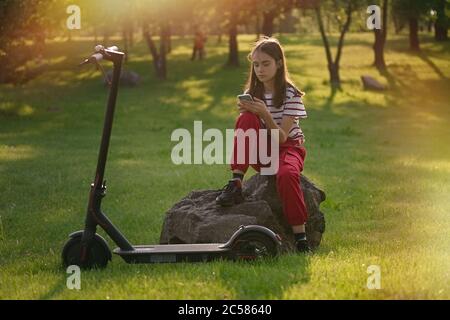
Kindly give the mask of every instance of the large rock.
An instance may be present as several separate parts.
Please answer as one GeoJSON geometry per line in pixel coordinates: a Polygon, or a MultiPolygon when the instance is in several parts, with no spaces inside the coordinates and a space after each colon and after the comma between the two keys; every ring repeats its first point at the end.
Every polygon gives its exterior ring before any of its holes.
{"type": "MultiPolygon", "coordinates": [[[[160,244],[199,243],[221,243],[227,241],[240,225],[247,225],[254,224],[264,226],[279,234],[283,240],[284,249],[289,250],[293,248],[294,240],[291,228],[285,220],[282,211],[282,206],[276,190],[276,181],[274,176],[263,176],[256,174],[244,182],[243,191],[246,199],[244,203],[230,207],[223,207],[216,205],[215,199],[221,190],[203,190],[193,191],[171,208],[166,214],[160,238],[160,244]]],[[[325,227],[325,221],[323,213],[319,209],[320,203],[325,200],[325,193],[319,189],[306,178],[301,175],[301,185],[304,195],[309,215],[306,230],[308,239],[312,247],[317,247],[320,243],[325,227]]]]}
{"type": "Polygon", "coordinates": [[[369,90],[374,90],[381,91],[386,89],[386,87],[375,79],[375,78],[372,77],[367,75],[360,76],[363,83],[364,89],[369,90]]]}

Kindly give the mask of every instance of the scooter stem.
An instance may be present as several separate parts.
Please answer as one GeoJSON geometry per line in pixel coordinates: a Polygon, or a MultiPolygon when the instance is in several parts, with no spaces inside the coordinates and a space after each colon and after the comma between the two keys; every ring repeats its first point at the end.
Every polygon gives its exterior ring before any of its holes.
{"type": "Polygon", "coordinates": [[[124,53],[115,51],[109,53],[108,60],[113,60],[113,76],[108,99],[102,136],[101,144],[98,159],[95,180],[94,178],[94,183],[95,189],[100,189],[102,185],[107,158],[111,134],[118,91],[118,88],[120,79],[122,64],[124,53]]]}
{"type": "Polygon", "coordinates": [[[101,210],[101,202],[106,193],[106,186],[103,182],[104,174],[107,158],[113,122],[119,83],[120,79],[122,64],[124,53],[116,51],[105,50],[104,59],[113,62],[113,76],[108,99],[101,142],[96,171],[94,181],[91,185],[84,232],[82,238],[82,245],[88,247],[95,234],[97,225],[100,225],[105,231],[121,249],[130,251],[134,250],[131,244],[112,223],[101,210]]]}

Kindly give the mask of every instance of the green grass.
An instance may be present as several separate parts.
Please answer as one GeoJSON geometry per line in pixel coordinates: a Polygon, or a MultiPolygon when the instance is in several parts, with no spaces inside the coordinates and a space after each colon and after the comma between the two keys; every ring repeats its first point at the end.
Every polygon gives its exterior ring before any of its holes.
{"type": "MultiPolygon", "coordinates": [[[[373,34],[349,34],[342,59],[343,90],[332,95],[326,82],[328,78],[323,47],[318,34],[305,36],[283,36],[290,71],[295,82],[308,93],[305,100],[310,117],[301,124],[307,138],[307,156],[304,173],[326,192],[327,200],[320,206],[326,215],[327,227],[320,249],[313,256],[287,255],[276,260],[253,264],[215,262],[207,264],[128,265],[116,256],[106,270],[83,271],[80,291],[66,289],[66,272],[61,266],[60,253],[69,233],[82,228],[90,183],[93,179],[106,97],[99,72],[73,67],[92,49],[93,41],[79,40],[69,43],[53,42],[47,47],[52,66],[48,72],[21,87],[0,85],[0,299],[126,299],[131,298],[166,299],[387,299],[450,299],[450,220],[450,173],[449,44],[437,44],[429,37],[423,36],[423,55],[407,52],[407,36],[389,36],[386,53],[390,74],[381,76],[371,65],[373,34]],[[359,76],[369,74],[390,85],[390,90],[383,93],[362,91],[359,76]],[[366,286],[368,265],[379,265],[381,269],[381,290],[369,290],[366,286]]],[[[193,131],[193,120],[203,120],[203,128],[232,128],[236,117],[235,96],[240,92],[248,68],[245,57],[255,36],[239,36],[242,67],[237,69],[223,68],[227,55],[226,41],[217,46],[212,38],[208,43],[208,58],[202,62],[189,63],[191,39],[175,39],[169,59],[169,79],[165,82],[155,81],[147,47],[141,42],[134,47],[127,67],[140,73],[143,79],[141,87],[120,89],[106,176],[109,185],[103,208],[134,244],[158,242],[165,212],[192,189],[218,189],[229,177],[227,165],[174,166],[169,157],[175,143],[170,141],[170,133],[179,126],[193,131]]]]}

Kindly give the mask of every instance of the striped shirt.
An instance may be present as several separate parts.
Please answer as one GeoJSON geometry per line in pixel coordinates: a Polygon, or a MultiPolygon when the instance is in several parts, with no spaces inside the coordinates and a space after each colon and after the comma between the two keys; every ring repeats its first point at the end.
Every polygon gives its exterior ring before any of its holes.
{"type": "Polygon", "coordinates": [[[279,109],[273,106],[272,94],[264,94],[264,100],[273,118],[275,123],[279,126],[281,126],[283,116],[290,116],[295,117],[295,121],[289,131],[288,135],[288,139],[296,140],[300,140],[300,144],[305,142],[305,137],[299,125],[299,119],[302,118],[302,119],[307,118],[307,113],[300,94],[295,91],[292,87],[288,87],[286,91],[286,97],[282,105],[279,109]]]}

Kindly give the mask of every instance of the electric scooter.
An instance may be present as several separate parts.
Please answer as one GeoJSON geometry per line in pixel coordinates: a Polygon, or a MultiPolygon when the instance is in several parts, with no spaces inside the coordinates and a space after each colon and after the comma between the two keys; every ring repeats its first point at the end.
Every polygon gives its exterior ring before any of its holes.
{"type": "Polygon", "coordinates": [[[254,260],[277,255],[281,247],[281,238],[271,230],[265,227],[257,225],[240,226],[226,243],[176,244],[150,245],[132,245],[114,224],[108,218],[101,208],[102,199],[106,196],[106,181],[103,180],[111,134],[117,95],[124,53],[118,51],[118,47],[111,47],[95,46],[95,53],[83,61],[80,65],[84,65],[92,63],[101,69],[100,60],[106,60],[113,63],[113,73],[106,110],[100,148],[94,181],[91,185],[84,229],[70,234],[62,252],[63,266],[76,265],[82,268],[104,268],[112,258],[111,251],[105,239],[96,232],[97,227],[102,228],[118,247],[112,251],[121,257],[128,263],[205,262],[217,259],[246,260],[254,260]]]}

